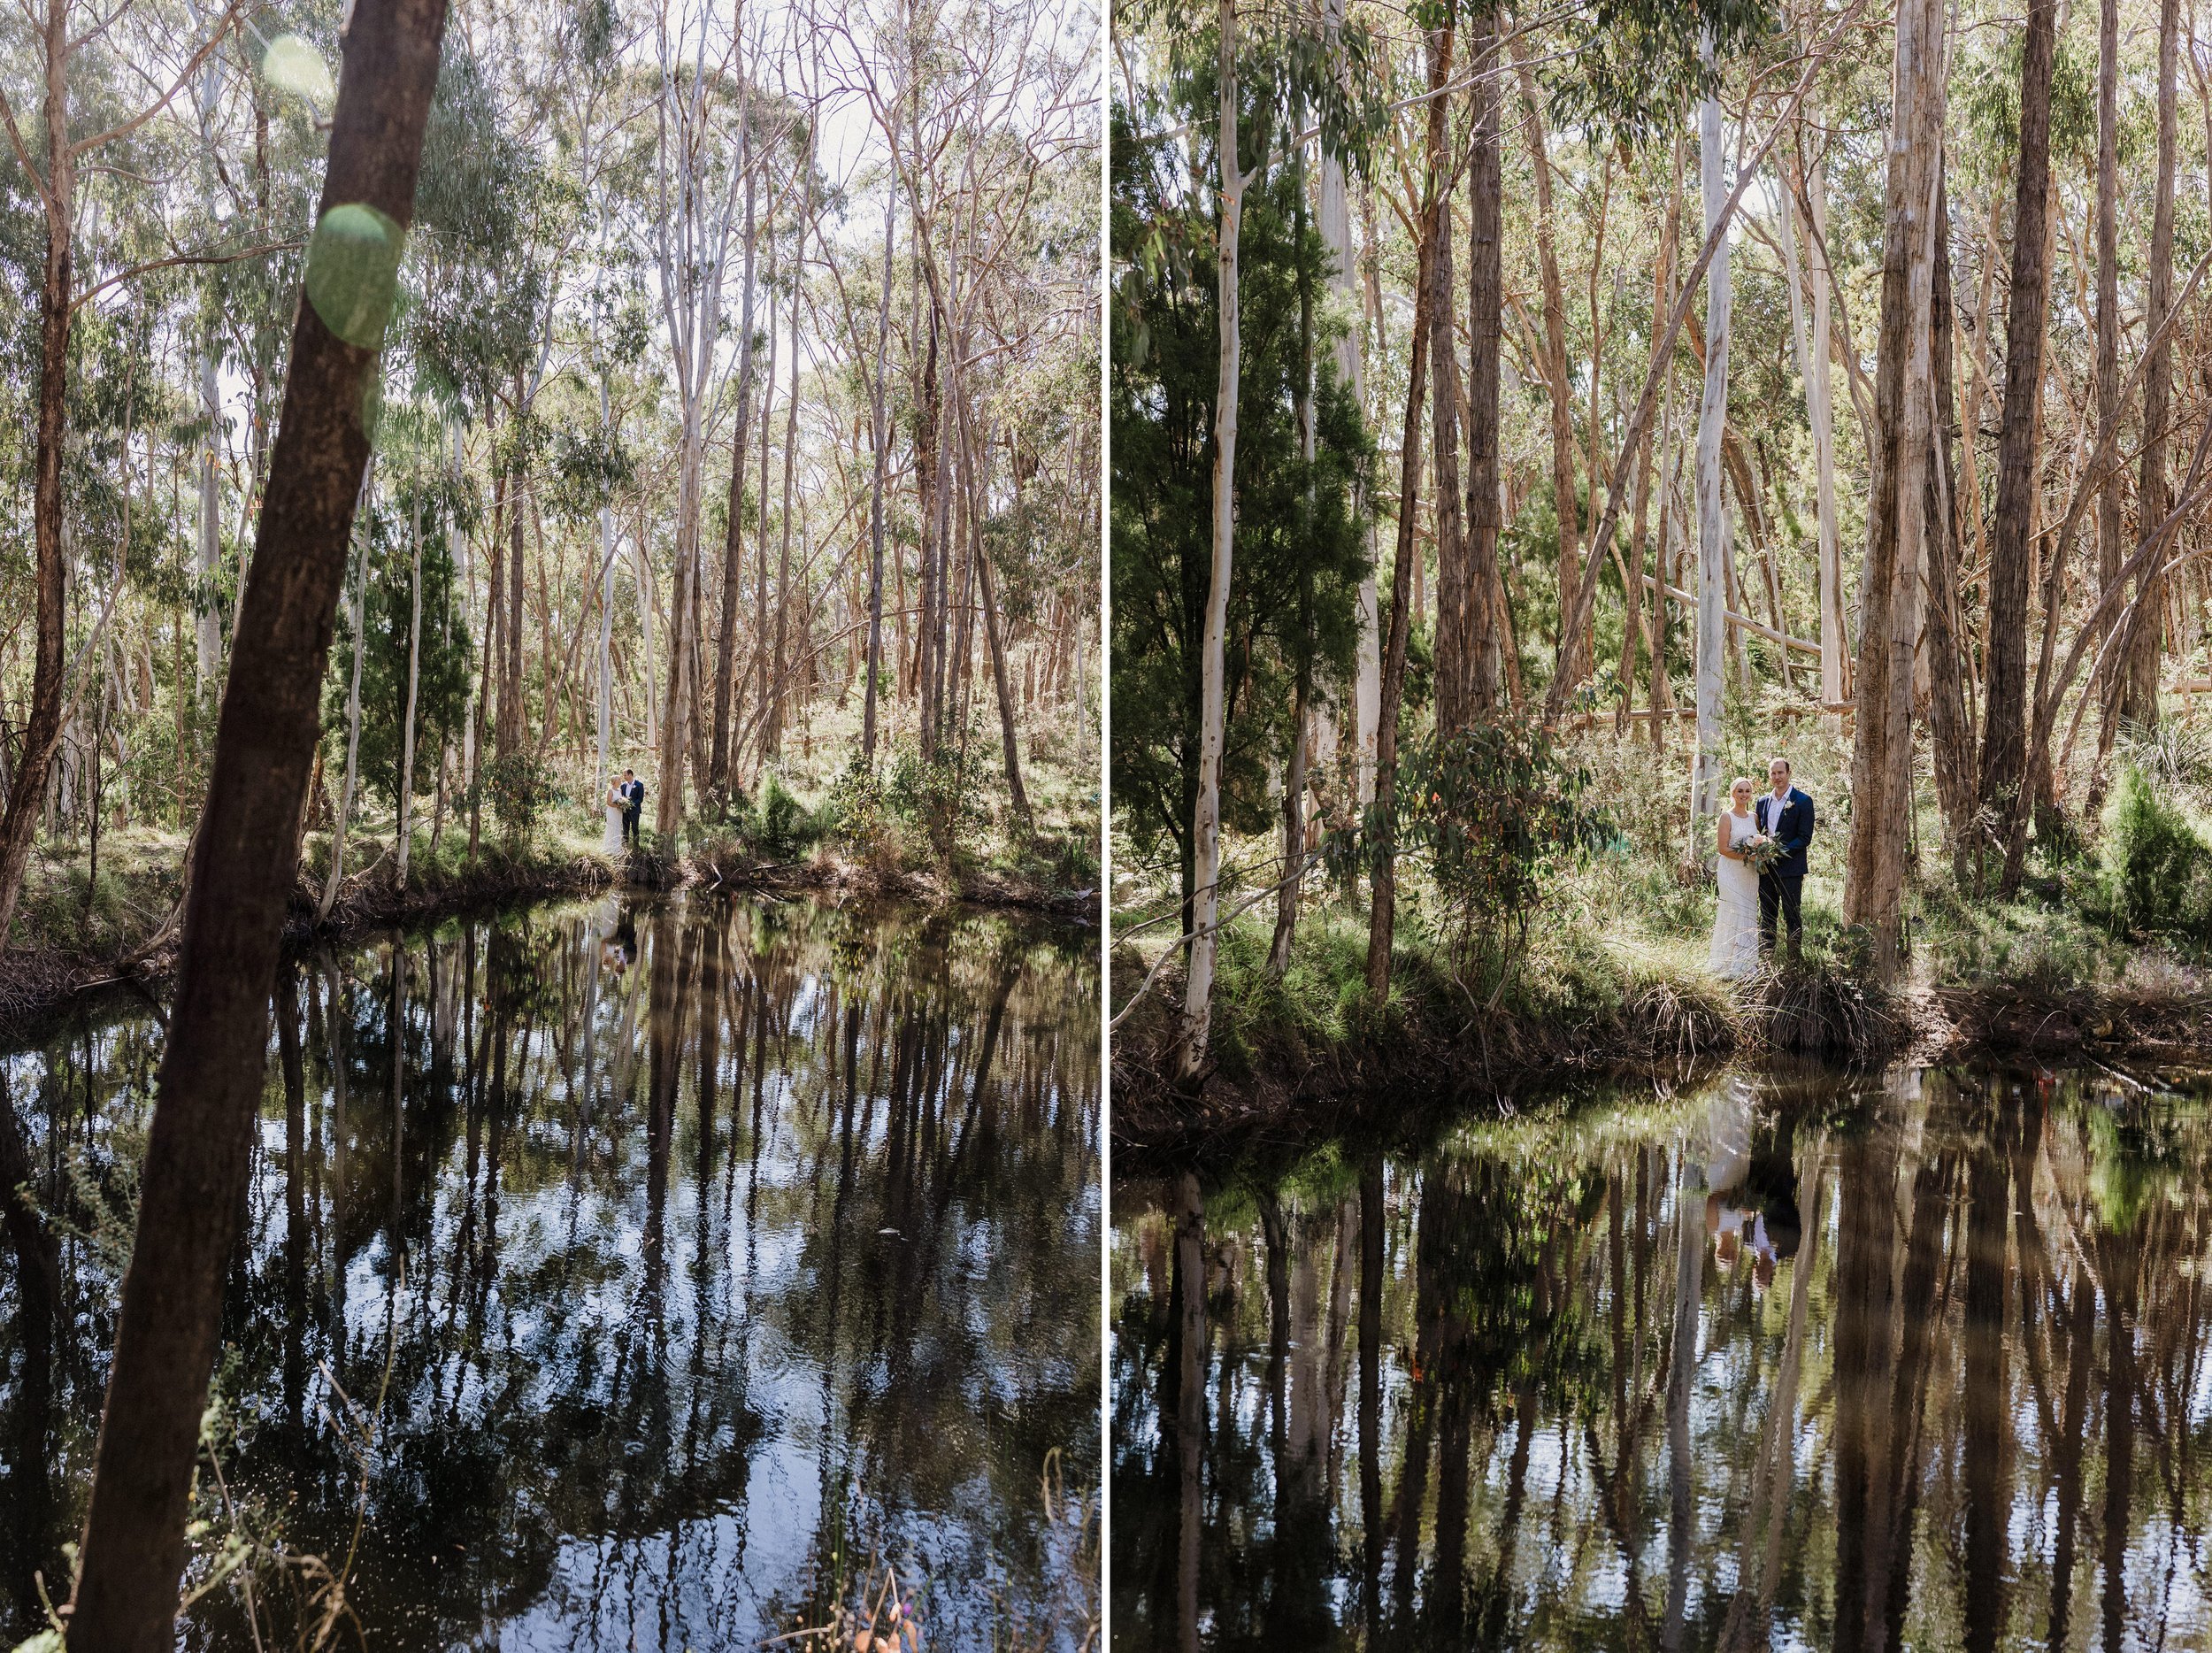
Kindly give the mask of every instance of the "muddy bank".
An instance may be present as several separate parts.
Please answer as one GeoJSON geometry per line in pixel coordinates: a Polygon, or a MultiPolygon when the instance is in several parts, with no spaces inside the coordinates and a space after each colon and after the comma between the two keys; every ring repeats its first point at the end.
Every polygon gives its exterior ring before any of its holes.
{"type": "MultiPolygon", "coordinates": [[[[683,888],[779,895],[804,894],[1018,911],[1095,926],[1100,910],[1096,890],[1057,891],[991,872],[956,876],[856,866],[827,855],[793,863],[756,863],[727,851],[709,850],[674,863],[640,854],[620,864],[595,856],[516,861],[489,852],[457,871],[416,875],[406,889],[398,888],[388,862],[346,880],[327,919],[318,920],[320,883],[303,875],[290,894],[284,937],[286,957],[296,958],[315,947],[353,948],[395,930],[478,914],[494,907],[595,895],[618,886],[657,893],[683,888]]],[[[0,1042],[22,1042],[113,996],[158,998],[169,986],[177,961],[179,935],[165,922],[116,955],[105,956],[58,944],[12,949],[0,956],[0,1042]]]]}
{"type": "MultiPolygon", "coordinates": [[[[1278,1022],[1243,1026],[1194,1085],[1177,1082],[1174,1031],[1181,984],[1162,980],[1113,1036],[1111,1123],[1118,1169],[1224,1161],[1340,1134],[1414,1141],[1441,1116],[1479,1109],[1511,1111],[1517,1098],[1610,1082],[1678,1087],[1737,1059],[1862,1070],[1899,1061],[1924,1066],[1970,1059],[2030,1065],[2163,1065],[2201,1060],[2212,1050],[2212,984],[2188,972],[2160,984],[2094,988],[2005,981],[1881,993],[1831,967],[1765,976],[1732,998],[1696,983],[1658,980],[1634,987],[1615,1005],[1555,1019],[1471,1015],[1418,996],[1380,1023],[1324,1040],[1278,1022]]],[[[1125,1003],[1144,973],[1133,952],[1122,948],[1114,957],[1115,1004],[1125,1003]]]]}

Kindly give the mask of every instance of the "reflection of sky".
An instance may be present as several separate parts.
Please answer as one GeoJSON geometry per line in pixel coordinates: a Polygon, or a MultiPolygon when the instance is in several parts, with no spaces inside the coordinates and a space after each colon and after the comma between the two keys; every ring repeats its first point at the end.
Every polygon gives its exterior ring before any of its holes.
{"type": "MultiPolygon", "coordinates": [[[[403,1283],[393,1264],[389,1071],[380,1054],[390,984],[378,955],[356,963],[343,1188],[332,1154],[337,1116],[319,1042],[307,1049],[305,1149],[310,1165],[308,1302],[302,1325],[265,1326],[243,1394],[236,1485],[281,1503],[297,1460],[283,1449],[280,1342],[305,1338],[306,1412],[326,1474],[332,1448],[317,1409],[341,1406],[316,1371],[342,1303],[342,1380],[357,1406],[373,1407],[390,1322],[399,1327],[385,1448],[393,1473],[376,1481],[355,1598],[378,1649],[469,1641],[519,1649],[742,1647],[784,1630],[816,1588],[836,1517],[849,1526],[848,1569],[878,1550],[919,1574],[943,1628],[987,1638],[997,1597],[1037,1603],[1039,1438],[1068,1449],[1071,1488],[1095,1480],[1096,1073],[1042,1072],[1028,1032],[1096,1011],[1084,972],[1033,950],[1011,982],[991,1073],[979,1095],[1000,1116],[995,1143],[968,1145],[964,1173],[947,1182],[952,1140],[979,1098],[974,1064],[1002,951],[959,924],[905,956],[913,976],[892,994],[864,970],[856,987],[832,988],[802,917],[758,959],[741,942],[725,963],[733,979],[765,982],[772,1003],[758,1138],[752,1136],[756,988],[722,1034],[711,1184],[701,1186],[696,996],[684,1019],[655,1261],[649,1171],[651,948],[679,942],[679,926],[639,923],[647,968],[597,998],[594,1088],[578,1186],[570,1178],[583,1095],[566,1080],[560,1043],[581,1080],[583,968],[562,973],[562,948],[595,945],[574,926],[535,929],[540,984],[559,983],[538,1034],[509,1042],[514,1102],[497,1177],[496,1270],[480,1304],[472,1273],[489,1227],[489,1114],[480,1119],[472,1212],[465,1094],[487,1013],[480,950],[474,1021],[455,1033],[452,1091],[410,1073],[404,1180],[414,1182],[436,1116],[434,1186],[400,1190],[409,1226],[403,1283]],[[943,1202],[936,1234],[888,1237],[893,1088],[905,1003],[949,1009],[956,1084],[925,1072],[910,1103],[933,1096],[939,1154],[904,1185],[915,1229],[943,1202]],[[841,1191],[846,1011],[863,1004],[850,1182],[841,1191]],[[488,1531],[471,1524],[481,1486],[445,1487],[438,1476],[492,1474],[511,1505],[488,1531]],[[338,1234],[354,1247],[324,1312],[313,1299],[338,1234]],[[556,1465],[479,1458],[544,1447],[556,1465]],[[1016,1126],[1027,1097],[1041,1098],[1043,1122],[1016,1126]],[[534,1534],[553,1542],[530,1563],[534,1534]]],[[[288,1142],[282,1087],[273,1065],[258,1128],[249,1243],[256,1314],[284,1320],[288,1142]]],[[[430,985],[419,950],[409,970],[411,1061],[426,1055],[430,985]]],[[[325,1523],[349,1526],[350,1483],[331,1489],[325,1523]]],[[[18,1103],[35,1090],[39,1059],[14,1062],[18,1103]]],[[[0,1381],[11,1332],[0,1319],[0,1381]]]]}

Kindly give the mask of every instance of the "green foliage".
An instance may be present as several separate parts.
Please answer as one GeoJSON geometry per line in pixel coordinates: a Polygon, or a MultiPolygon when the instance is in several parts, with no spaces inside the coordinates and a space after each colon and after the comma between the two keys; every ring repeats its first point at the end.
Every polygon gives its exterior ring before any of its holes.
{"type": "MultiPolygon", "coordinates": [[[[1125,273],[1117,288],[1110,396],[1114,465],[1111,505],[1113,788],[1127,832],[1142,854],[1171,847],[1187,868],[1198,754],[1204,618],[1211,577],[1212,477],[1218,329],[1210,192],[1190,189],[1181,143],[1141,141],[1122,123],[1115,135],[1114,256],[1125,273]]],[[[1222,816],[1228,831],[1257,833],[1273,819],[1268,773],[1286,748],[1302,675],[1322,698],[1349,678],[1357,636],[1357,588],[1369,566],[1363,533],[1352,507],[1371,473],[1372,446],[1358,411],[1330,364],[1333,333],[1314,305],[1332,271],[1325,244],[1304,219],[1300,167],[1285,164],[1253,184],[1243,211],[1239,291],[1243,342],[1239,399],[1233,576],[1228,599],[1222,816]],[[1315,458],[1304,460],[1300,413],[1311,382],[1315,458]]],[[[1175,109],[1195,134],[1199,176],[1208,175],[1205,76],[1194,74],[1175,109]]]]}
{"type": "Polygon", "coordinates": [[[440,398],[480,418],[493,411],[530,355],[549,296],[548,248],[534,219],[553,188],[540,160],[502,117],[496,86],[472,53],[464,48],[445,52],[426,135],[416,204],[411,302],[403,338],[419,376],[440,398]]]}
{"type": "MultiPolygon", "coordinates": [[[[414,784],[417,794],[434,790],[438,755],[446,741],[459,739],[467,710],[472,650],[448,535],[458,502],[443,473],[434,473],[426,481],[411,484],[370,514],[362,628],[366,643],[361,664],[360,772],[366,785],[396,803],[403,760],[414,575],[414,535],[420,533],[422,604],[418,665],[414,784]]],[[[353,648],[351,604],[342,605],[338,646],[333,649],[324,706],[325,729],[342,743],[345,740],[353,648]]]]}
{"type": "Polygon", "coordinates": [[[767,853],[781,856],[793,855],[811,844],[820,836],[818,827],[802,802],[788,791],[780,775],[771,771],[764,782],[753,817],[751,836],[756,846],[767,853]]]}
{"type": "Polygon", "coordinates": [[[559,793],[558,780],[553,766],[526,749],[488,759],[480,768],[476,786],[480,799],[487,803],[513,848],[526,847],[534,839],[545,811],[559,793]]]}
{"type": "Polygon", "coordinates": [[[2124,765],[2107,806],[2093,880],[2084,905],[2097,909],[2115,933],[2139,935],[2212,933],[2212,850],[2187,814],[2139,765],[2124,765]]]}
{"type": "Polygon", "coordinates": [[[857,750],[836,780],[816,817],[820,829],[837,848],[864,862],[880,862],[889,847],[890,835],[881,778],[874,767],[864,762],[857,750]]]}
{"type": "Polygon", "coordinates": [[[1596,0],[1593,5],[1567,12],[1562,21],[1568,47],[1553,57],[1546,76],[1554,113],[1563,124],[1581,127],[1601,137],[1628,145],[1647,144],[1668,135],[1696,101],[1718,88],[1717,67],[1758,45],[1776,29],[1776,15],[1765,0],[1596,0]],[[1710,38],[1710,61],[1701,55],[1701,45],[1710,38]]]}
{"type": "Polygon", "coordinates": [[[1525,956],[1528,927],[1552,879],[1610,842],[1615,832],[1609,819],[1588,803],[1589,773],[1540,725],[1501,719],[1486,721],[1437,739],[1414,755],[1407,766],[1399,843],[1425,864],[1434,891],[1440,938],[1464,987],[1496,993],[1512,978],[1515,961],[1525,956]]]}
{"type": "Polygon", "coordinates": [[[895,759],[884,796],[886,810],[898,819],[920,830],[941,861],[948,861],[970,843],[986,822],[971,777],[953,750],[942,749],[926,759],[911,750],[902,748],[895,759]]]}

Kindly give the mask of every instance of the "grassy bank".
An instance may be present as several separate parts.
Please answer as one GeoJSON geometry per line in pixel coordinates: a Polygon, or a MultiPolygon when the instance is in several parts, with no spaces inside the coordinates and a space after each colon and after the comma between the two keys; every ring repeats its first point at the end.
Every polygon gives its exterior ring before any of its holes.
{"type": "MultiPolygon", "coordinates": [[[[1389,1003],[1372,1004],[1364,987],[1364,888],[1315,880],[1287,969],[1278,979],[1264,968],[1275,903],[1261,901],[1224,933],[1209,1065],[1196,1091],[1172,1078],[1182,980],[1171,963],[1116,1031],[1114,1058],[1117,1140],[1129,1147],[1196,1146],[1353,1124],[1417,1092],[1473,1103],[1575,1074],[1668,1076],[1735,1057],[1788,1057],[1858,1064],[1983,1051],[2054,1060],[2167,1057],[2212,1045],[2212,740],[2176,721],[2156,741],[2121,746],[2093,812],[2087,776],[2076,777],[2062,828],[2038,837],[2019,895],[1998,898],[1993,855],[1985,875],[1945,854],[1933,785],[1924,777],[1909,821],[1909,968],[1892,988],[1874,985],[1860,937],[1843,924],[1841,867],[1850,825],[1846,747],[1810,725],[1779,742],[1738,720],[1724,773],[1763,775],[1766,753],[1783,750],[1821,811],[1805,898],[1805,958],[1743,983],[1723,981],[1705,967],[1715,898],[1707,854],[1699,864],[1686,820],[1684,755],[1589,733],[1571,748],[1609,826],[1601,848],[1548,874],[1520,936],[1472,965],[1421,865],[1404,858],[1389,1003]]],[[[1174,929],[1172,868],[1148,867],[1118,843],[1115,926],[1122,935],[1112,970],[1116,1013],[1126,1007],[1174,929]]],[[[1236,842],[1227,860],[1250,888],[1272,880],[1277,845],[1257,838],[1236,842]]]]}
{"type": "MultiPolygon", "coordinates": [[[[411,835],[408,883],[397,881],[394,814],[365,806],[349,826],[344,877],[326,919],[319,913],[333,849],[327,830],[307,833],[287,926],[289,944],[347,943],[386,929],[515,902],[584,894],[620,884],[662,889],[687,885],[784,893],[809,890],[1025,909],[1094,924],[1100,912],[1095,793],[1046,750],[1032,755],[1030,820],[988,808],[959,765],[922,765],[895,750],[874,780],[802,757],[712,819],[693,822],[673,844],[656,840],[649,826],[638,853],[612,858],[603,852],[603,819],[580,799],[549,795],[508,827],[484,811],[473,853],[465,817],[449,812],[436,828],[419,817],[411,835]]],[[[0,1038],[21,1037],[89,993],[161,983],[175,958],[174,923],[189,834],[174,830],[134,826],[103,832],[96,860],[87,840],[35,847],[15,925],[0,959],[0,1038]]]]}

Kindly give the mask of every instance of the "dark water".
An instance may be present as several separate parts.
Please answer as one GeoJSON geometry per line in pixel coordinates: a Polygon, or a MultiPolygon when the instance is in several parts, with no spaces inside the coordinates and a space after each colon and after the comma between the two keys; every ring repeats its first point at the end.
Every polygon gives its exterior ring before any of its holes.
{"type": "MultiPolygon", "coordinates": [[[[880,1555],[923,1587],[938,1646],[987,1645],[1023,1624],[1061,1622],[1085,1587],[1080,1529],[1047,1515],[1040,1477],[1056,1450],[1071,1495],[1097,1487],[1098,1031],[1094,938],[995,919],[697,899],[626,911],[615,903],[517,914],[312,965],[280,985],[244,1241],[229,1279],[214,1457],[204,1454],[196,1580],[239,1531],[292,1558],[257,1570],[262,1635],[287,1647],[319,1584],[309,1554],[347,1573],[341,1644],[382,1650],[449,1647],[736,1649],[825,1615],[880,1555]]],[[[161,1028],[151,1011],[112,1014],[4,1063],[58,1245],[58,1290],[43,1306],[14,1255],[0,1257],[0,1646],[35,1627],[34,1571],[61,1581],[84,1501],[161,1028]]],[[[238,1576],[192,1608],[183,1634],[189,1646],[253,1646],[238,1576]]]]}
{"type": "Polygon", "coordinates": [[[2141,1086],[2115,1074],[1926,1073],[1860,1082],[1734,1080],[1667,1102],[1625,1096],[1463,1129],[1412,1158],[1323,1149],[1286,1175],[1205,1188],[1178,1179],[1117,1191],[1113,1248],[1113,1604],[1116,1648],[2200,1649],[2212,1644],[2212,1084],[2141,1086]]]}

